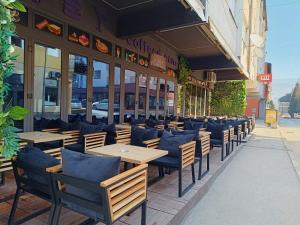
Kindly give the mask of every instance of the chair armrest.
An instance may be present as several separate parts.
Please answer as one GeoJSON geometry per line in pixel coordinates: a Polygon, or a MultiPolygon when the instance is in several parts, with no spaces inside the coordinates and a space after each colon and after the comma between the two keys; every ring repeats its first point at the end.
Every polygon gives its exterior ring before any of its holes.
{"type": "Polygon", "coordinates": [[[60,164],[58,165],[46,168],[46,172],[51,173],[57,173],[62,171],[62,165],[60,164]]]}
{"type": "Polygon", "coordinates": [[[107,203],[108,213],[110,215],[112,222],[116,221],[117,219],[131,211],[133,209],[140,205],[147,199],[147,164],[143,164],[133,168],[100,183],[101,188],[103,188],[107,199],[107,203]]]}
{"type": "Polygon", "coordinates": [[[181,158],[181,167],[184,168],[188,166],[193,164],[195,160],[195,159],[196,142],[192,141],[187,143],[186,143],[180,146],[179,146],[181,158]]]}
{"type": "Polygon", "coordinates": [[[148,148],[157,148],[160,142],[160,138],[155,138],[157,139],[146,140],[148,141],[143,141],[143,142],[146,146],[148,148]]]}

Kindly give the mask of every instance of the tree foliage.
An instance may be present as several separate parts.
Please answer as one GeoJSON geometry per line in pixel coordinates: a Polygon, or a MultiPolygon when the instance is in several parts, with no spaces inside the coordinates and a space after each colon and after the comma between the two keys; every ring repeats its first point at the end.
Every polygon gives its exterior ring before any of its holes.
{"type": "Polygon", "coordinates": [[[6,83],[7,78],[13,74],[14,68],[14,63],[12,62],[16,60],[16,55],[13,54],[14,49],[10,42],[10,38],[15,32],[15,26],[12,20],[11,15],[11,10],[17,10],[22,12],[26,11],[25,7],[18,1],[12,0],[0,0],[0,67],[0,154],[7,158],[11,158],[17,151],[19,147],[19,138],[14,127],[14,120],[22,120],[27,112],[27,110],[19,106],[3,108],[5,98],[10,88],[8,83],[6,83]]]}
{"type": "Polygon", "coordinates": [[[244,115],[244,114],[246,107],[246,85],[245,81],[227,81],[225,82],[217,82],[214,87],[214,90],[212,91],[211,100],[210,98],[211,114],[214,115],[218,116],[224,115],[231,116],[244,115]]]}
{"type": "Polygon", "coordinates": [[[300,91],[300,87],[298,82],[293,90],[290,103],[288,111],[292,118],[293,118],[295,113],[299,113],[300,104],[300,100],[298,95],[297,97],[297,91],[300,91]]]}

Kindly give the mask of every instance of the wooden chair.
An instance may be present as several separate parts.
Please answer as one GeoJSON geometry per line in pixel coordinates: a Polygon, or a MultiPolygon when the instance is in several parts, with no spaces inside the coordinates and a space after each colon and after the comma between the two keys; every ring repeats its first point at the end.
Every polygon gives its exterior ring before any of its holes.
{"type": "MultiPolygon", "coordinates": [[[[195,172],[194,168],[195,156],[196,141],[192,141],[187,143],[180,146],[179,149],[179,158],[175,157],[165,156],[155,160],[151,161],[150,164],[157,165],[159,170],[159,176],[162,177],[164,176],[164,167],[178,169],[178,196],[181,197],[194,185],[195,181],[195,172]],[[182,189],[182,170],[188,167],[189,166],[191,166],[192,174],[192,183],[187,187],[183,190],[182,189]]],[[[160,138],[156,138],[158,139],[147,140],[149,141],[144,141],[144,144],[149,148],[158,148],[160,140],[160,138]]]]}
{"type": "Polygon", "coordinates": [[[223,161],[226,156],[228,156],[228,152],[229,136],[229,130],[227,129],[222,131],[222,135],[221,139],[211,139],[211,142],[212,146],[217,146],[221,147],[221,161],[223,161]],[[224,156],[224,149],[226,153],[225,157],[224,156]]]}
{"type": "Polygon", "coordinates": [[[60,133],[68,135],[70,136],[70,138],[64,139],[64,146],[70,145],[73,144],[77,144],[79,142],[80,136],[80,130],[74,130],[70,131],[64,131],[60,133]]]}
{"type": "Polygon", "coordinates": [[[116,131],[116,135],[115,140],[116,138],[116,143],[129,144],[131,143],[131,129],[121,129],[116,131]]]}
{"type": "MultiPolygon", "coordinates": [[[[12,166],[11,159],[8,159],[4,158],[0,153],[0,171],[1,175],[0,186],[1,186],[5,184],[5,172],[10,171],[13,169],[12,166]]],[[[23,141],[22,140],[19,144],[19,148],[21,149],[25,147],[28,143],[23,141]]]]}
{"type": "Polygon", "coordinates": [[[246,130],[248,130],[247,125],[247,121],[246,121],[242,123],[242,135],[243,139],[245,139],[247,135],[248,131],[246,130]]]}
{"type": "Polygon", "coordinates": [[[229,148],[228,146],[229,150],[229,153],[233,151],[234,149],[234,139],[235,135],[234,132],[234,128],[232,127],[233,128],[229,128],[229,140],[228,138],[229,144],[229,148]],[[230,148],[231,145],[231,150],[230,148]]]}
{"type": "Polygon", "coordinates": [[[96,133],[88,134],[84,135],[84,147],[85,151],[86,151],[93,148],[101,147],[105,145],[106,133],[107,132],[98,132],[100,133],[96,133]]]}
{"type": "Polygon", "coordinates": [[[21,224],[49,211],[50,209],[50,216],[49,214],[48,224],[52,224],[50,220],[53,216],[54,211],[55,207],[55,202],[52,193],[52,184],[49,172],[27,165],[26,166],[19,163],[15,157],[12,161],[12,165],[17,187],[16,192],[8,221],[8,225],[21,224]],[[51,206],[39,210],[15,222],[15,215],[19,200],[20,195],[24,193],[29,193],[35,196],[43,199],[51,203],[51,206]],[[29,178],[26,175],[26,173],[30,173],[36,176],[42,176],[46,183],[41,183],[29,178]]]}
{"type": "Polygon", "coordinates": [[[237,146],[242,143],[242,134],[243,136],[242,131],[242,125],[239,125],[235,127],[235,134],[236,138],[237,146]]]}
{"type": "Polygon", "coordinates": [[[90,218],[83,223],[86,224],[95,224],[99,222],[102,222],[106,224],[112,224],[121,217],[130,213],[140,207],[142,208],[141,224],[146,225],[146,212],[147,190],[147,164],[143,164],[128,170],[122,173],[97,184],[81,179],[76,178],[59,173],[52,173],[52,179],[53,183],[55,200],[57,204],[55,211],[52,218],[52,225],[58,225],[62,206],[73,210],[71,206],[63,203],[67,201],[73,204],[71,205],[76,205],[77,212],[90,218]],[[64,188],[60,188],[60,183],[71,185],[79,189],[93,192],[102,195],[102,204],[96,203],[76,195],[67,193],[64,188]],[[92,211],[95,216],[91,219],[89,214],[84,210],[79,210],[83,208],[92,211]]]}
{"type": "Polygon", "coordinates": [[[60,132],[60,128],[51,128],[49,129],[43,129],[42,132],[56,133],[59,133],[60,132]]]}
{"type": "Polygon", "coordinates": [[[210,135],[206,135],[200,138],[201,148],[201,154],[199,162],[199,167],[198,180],[201,180],[202,177],[206,175],[209,171],[209,166],[210,160],[209,156],[210,150],[210,135]],[[207,167],[206,171],[202,174],[202,161],[204,156],[208,157],[207,158],[207,167]]]}

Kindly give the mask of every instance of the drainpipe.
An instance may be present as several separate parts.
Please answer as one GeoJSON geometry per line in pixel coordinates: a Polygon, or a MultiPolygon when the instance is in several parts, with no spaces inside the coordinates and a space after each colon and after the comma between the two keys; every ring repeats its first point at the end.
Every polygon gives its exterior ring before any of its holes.
{"type": "Polygon", "coordinates": [[[251,78],[250,70],[251,56],[251,38],[252,28],[253,6],[253,0],[250,0],[249,15],[249,34],[248,49],[248,56],[247,69],[250,75],[251,78]]]}

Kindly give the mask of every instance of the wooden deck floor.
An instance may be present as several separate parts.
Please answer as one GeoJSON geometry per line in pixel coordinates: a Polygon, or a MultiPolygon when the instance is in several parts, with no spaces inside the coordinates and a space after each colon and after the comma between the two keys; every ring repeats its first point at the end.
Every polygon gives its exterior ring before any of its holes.
{"type": "MultiPolygon", "coordinates": [[[[169,175],[165,175],[165,177],[152,185],[148,189],[147,225],[164,225],[168,224],[175,225],[180,223],[186,214],[201,198],[206,192],[217,176],[230,161],[237,151],[235,151],[223,162],[220,161],[220,149],[215,148],[211,151],[210,162],[210,172],[200,181],[196,180],[196,184],[182,197],[178,199],[178,173],[175,171],[169,175]]],[[[10,173],[6,173],[6,184],[0,187],[0,225],[6,225],[13,200],[1,201],[5,196],[13,195],[15,190],[15,185],[13,175],[10,173]]],[[[19,206],[16,213],[17,218],[21,218],[44,207],[50,206],[47,202],[31,195],[25,194],[20,199],[19,206]]],[[[78,224],[86,219],[86,218],[76,213],[66,209],[63,209],[60,220],[60,224],[65,225],[72,225],[78,224]]],[[[129,216],[125,216],[115,223],[117,225],[139,225],[140,223],[141,213],[139,209],[129,216]]],[[[42,225],[47,224],[48,212],[31,220],[24,224],[33,225],[42,225]]],[[[183,173],[183,184],[187,185],[191,183],[191,173],[190,169],[185,169],[183,173]]],[[[152,177],[158,175],[157,169],[154,167],[149,167],[149,176],[152,177]]],[[[195,166],[196,172],[196,177],[198,177],[198,162],[195,166]]],[[[203,171],[206,167],[206,160],[203,160],[203,171]]]]}

